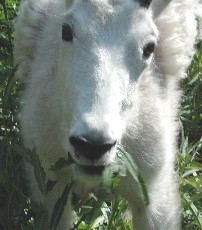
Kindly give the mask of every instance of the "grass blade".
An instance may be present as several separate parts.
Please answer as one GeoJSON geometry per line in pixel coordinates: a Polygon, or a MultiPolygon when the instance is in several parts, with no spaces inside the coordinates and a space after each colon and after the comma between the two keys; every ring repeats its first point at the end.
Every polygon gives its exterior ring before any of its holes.
{"type": "Polygon", "coordinates": [[[128,170],[133,178],[138,184],[140,191],[141,196],[146,206],[149,204],[149,199],[145,183],[143,177],[141,175],[137,165],[135,163],[133,159],[129,153],[125,151],[122,147],[120,149],[120,147],[118,148],[119,152],[119,156],[124,162],[128,170]]]}
{"type": "Polygon", "coordinates": [[[44,196],[47,193],[46,188],[46,175],[44,170],[42,166],[41,167],[41,163],[38,155],[35,150],[34,148],[32,155],[32,161],[34,168],[34,172],[36,180],[40,190],[44,196]]]}
{"type": "Polygon", "coordinates": [[[66,186],[61,196],[57,201],[54,207],[54,208],[51,218],[50,222],[50,226],[49,230],[56,230],[56,229],[58,225],[64,210],[64,208],[67,202],[69,195],[71,189],[73,185],[73,181],[72,183],[66,185],[66,186]]]}

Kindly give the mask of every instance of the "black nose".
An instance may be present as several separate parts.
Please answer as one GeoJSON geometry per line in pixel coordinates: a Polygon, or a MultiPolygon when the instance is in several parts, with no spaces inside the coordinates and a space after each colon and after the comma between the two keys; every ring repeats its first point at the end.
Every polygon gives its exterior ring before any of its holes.
{"type": "Polygon", "coordinates": [[[90,160],[93,161],[100,158],[101,157],[107,152],[111,150],[116,144],[116,140],[110,139],[109,139],[102,141],[94,141],[90,138],[85,137],[81,136],[70,136],[69,139],[69,141],[74,148],[75,152],[78,157],[81,155],[90,160]]]}

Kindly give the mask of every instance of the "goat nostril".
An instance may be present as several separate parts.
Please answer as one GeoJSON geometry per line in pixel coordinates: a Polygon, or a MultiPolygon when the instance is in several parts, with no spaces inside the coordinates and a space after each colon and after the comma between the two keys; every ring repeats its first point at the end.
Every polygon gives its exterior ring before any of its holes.
{"type": "Polygon", "coordinates": [[[83,155],[86,159],[87,158],[91,160],[95,160],[98,159],[107,152],[113,148],[116,144],[116,140],[97,141],[93,141],[92,139],[81,136],[70,136],[69,140],[70,144],[74,147],[75,152],[77,156],[83,155]]]}

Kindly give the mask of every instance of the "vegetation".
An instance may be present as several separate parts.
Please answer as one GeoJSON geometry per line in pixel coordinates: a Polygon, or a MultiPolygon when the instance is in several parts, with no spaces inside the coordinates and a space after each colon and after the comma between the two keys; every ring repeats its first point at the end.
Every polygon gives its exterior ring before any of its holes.
{"type": "MultiPolygon", "coordinates": [[[[0,208],[0,229],[13,230],[45,229],[47,218],[46,212],[41,207],[37,207],[32,204],[27,196],[26,184],[22,176],[23,172],[21,166],[22,157],[36,166],[39,162],[34,151],[29,151],[22,146],[17,115],[20,105],[19,96],[21,87],[14,79],[15,68],[13,66],[13,19],[15,18],[17,9],[19,5],[19,0],[0,0],[0,208]],[[30,153],[36,157],[31,157],[30,153]],[[33,221],[34,217],[36,221],[33,221]]],[[[178,160],[179,187],[182,199],[183,211],[183,229],[192,230],[202,229],[202,136],[202,93],[202,53],[202,41],[197,45],[197,51],[192,64],[188,72],[188,77],[182,82],[182,86],[184,93],[180,115],[179,119],[181,123],[181,134],[179,139],[178,160]]],[[[123,213],[126,209],[126,202],[119,197],[115,197],[112,201],[105,201],[106,194],[99,199],[92,194],[89,194],[89,199],[82,204],[81,201],[75,198],[75,207],[77,218],[74,229],[87,230],[91,229],[110,230],[128,230],[132,229],[131,223],[123,218],[123,213]]],[[[54,186],[54,182],[48,181],[46,184],[44,179],[41,188],[45,194],[54,186]]],[[[52,219],[51,230],[57,225],[57,219],[52,219]]],[[[38,171],[43,175],[43,171],[38,164],[38,171]]],[[[65,192],[60,199],[67,199],[65,192]]],[[[56,211],[59,216],[58,210],[63,207],[59,207],[56,211]]],[[[117,182],[114,179],[114,187],[117,182]]],[[[147,196],[143,194],[143,199],[147,196]]],[[[66,190],[70,189],[67,185],[66,190]]]]}

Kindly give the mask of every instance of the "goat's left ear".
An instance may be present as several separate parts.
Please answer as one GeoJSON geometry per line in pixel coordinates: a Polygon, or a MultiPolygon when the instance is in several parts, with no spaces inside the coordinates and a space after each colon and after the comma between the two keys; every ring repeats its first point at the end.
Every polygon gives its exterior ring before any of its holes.
{"type": "Polygon", "coordinates": [[[151,4],[152,0],[138,0],[138,1],[140,5],[141,6],[147,8],[149,8],[150,4],[151,4]]]}

